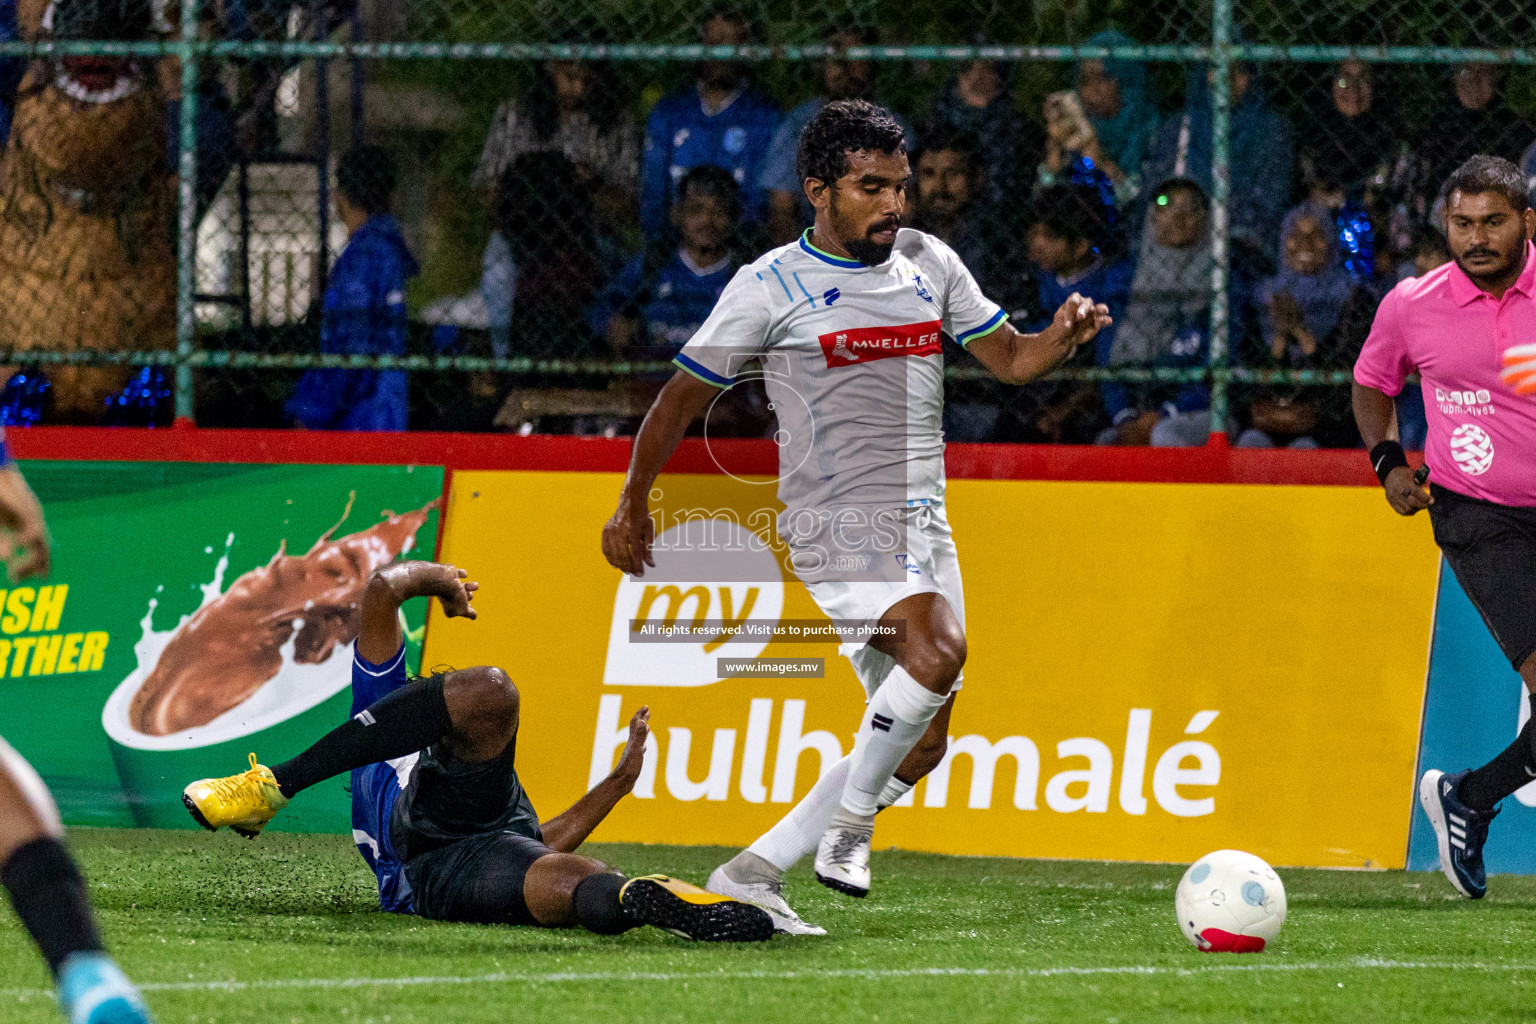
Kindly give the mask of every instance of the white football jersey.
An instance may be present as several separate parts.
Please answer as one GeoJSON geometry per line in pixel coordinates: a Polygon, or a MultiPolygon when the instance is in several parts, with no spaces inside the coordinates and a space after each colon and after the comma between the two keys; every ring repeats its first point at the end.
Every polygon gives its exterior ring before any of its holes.
{"type": "Polygon", "coordinates": [[[894,508],[941,499],[944,489],[942,421],[943,395],[942,333],[963,345],[997,328],[1007,318],[1002,308],[985,298],[957,254],[940,240],[917,230],[901,229],[887,261],[873,267],[822,252],[810,244],[809,231],[795,243],[774,249],[739,270],[705,322],[673,360],[679,368],[717,387],[730,388],[745,363],[757,358],[779,429],[780,461],[779,498],[788,512],[799,509],[894,508]]]}

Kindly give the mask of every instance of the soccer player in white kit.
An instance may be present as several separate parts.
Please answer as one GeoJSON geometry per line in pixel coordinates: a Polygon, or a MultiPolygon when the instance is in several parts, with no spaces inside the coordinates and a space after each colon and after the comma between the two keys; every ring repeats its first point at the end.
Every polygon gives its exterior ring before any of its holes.
{"type": "Polygon", "coordinates": [[[869,852],[875,812],[899,797],[943,756],[951,697],[966,657],[963,595],[956,551],[944,513],[942,335],[951,336],[1004,383],[1023,384],[1051,371],[1110,322],[1106,307],[1074,293],[1040,334],[1019,334],[952,250],[935,237],[900,227],[910,172],[902,130],[888,111],[862,100],[827,103],[804,130],[799,143],[798,169],[816,221],[797,242],[772,250],[737,272],[711,314],[674,360],[679,370],[658,395],[636,438],[618,508],[603,530],[603,551],[610,564],[636,577],[653,564],[649,490],[693,419],[754,360],[778,419],[780,455],[778,530],[790,553],[790,564],[831,620],[878,623],[880,636],[842,645],[869,697],[853,752],[836,764],[777,826],[710,877],[710,889],[764,906],[781,932],[823,934],[798,918],[781,896],[782,872],[814,848],[816,877],[832,889],[861,898],[870,890],[869,852]],[[921,765],[905,761],[934,726],[921,765]]]}

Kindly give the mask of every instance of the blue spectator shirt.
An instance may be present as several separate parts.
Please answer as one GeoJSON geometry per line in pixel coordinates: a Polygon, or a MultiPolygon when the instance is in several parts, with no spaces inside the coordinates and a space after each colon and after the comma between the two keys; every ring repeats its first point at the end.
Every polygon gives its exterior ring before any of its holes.
{"type": "Polygon", "coordinates": [[[606,333],[610,319],[617,314],[638,311],[645,333],[643,344],[669,350],[656,358],[669,358],[689,340],[707,318],[735,271],[734,261],[728,257],[710,267],[698,268],[684,251],[680,249],[657,268],[650,283],[645,280],[644,256],[635,258],[604,288],[593,308],[589,323],[593,333],[600,336],[606,333]]]}
{"type": "Polygon", "coordinates": [[[658,237],[667,227],[670,207],[678,182],[688,170],[701,165],[719,166],[731,172],[741,189],[743,220],[750,225],[763,221],[768,200],[760,185],[763,164],[781,118],[777,109],[745,87],[719,114],[705,114],[695,85],[663,97],[653,108],[647,122],[641,175],[640,226],[647,237],[658,237]]]}
{"type": "MultiPolygon", "coordinates": [[[[323,353],[405,355],[407,344],[405,289],[407,279],[419,273],[419,266],[407,248],[396,220],[388,215],[373,215],[354,233],[332,269],[324,296],[320,348],[323,353]]],[[[285,409],[307,428],[370,431],[407,429],[408,377],[405,371],[314,369],[304,373],[285,409]]]]}
{"type": "MultiPolygon", "coordinates": [[[[1037,273],[1039,300],[1045,318],[1026,328],[1032,331],[1044,330],[1057,310],[1074,291],[1106,306],[1116,323],[1100,331],[1094,341],[1094,366],[1108,367],[1116,330],[1128,304],[1134,268],[1130,261],[1121,259],[1106,263],[1101,260],[1075,278],[1064,280],[1051,273],[1037,273]]],[[[1111,418],[1132,404],[1127,388],[1118,382],[1105,382],[1100,385],[1106,409],[1111,418]]]]}

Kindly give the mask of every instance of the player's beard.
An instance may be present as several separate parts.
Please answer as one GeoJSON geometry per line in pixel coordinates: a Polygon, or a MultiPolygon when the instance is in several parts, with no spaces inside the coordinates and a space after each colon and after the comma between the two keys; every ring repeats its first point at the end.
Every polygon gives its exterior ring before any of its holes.
{"type": "Polygon", "coordinates": [[[879,244],[865,238],[845,242],[846,247],[855,260],[867,266],[878,266],[882,264],[889,258],[893,248],[892,244],[879,244]]]}
{"type": "MultiPolygon", "coordinates": [[[[855,235],[856,228],[847,231],[838,210],[835,195],[830,210],[833,228],[851,256],[860,263],[871,267],[883,264],[890,257],[894,244],[882,244],[872,241],[869,237],[876,229],[891,227],[891,221],[884,221],[866,227],[862,235],[855,235]]],[[[896,217],[894,226],[900,228],[899,218],[896,217]]]]}

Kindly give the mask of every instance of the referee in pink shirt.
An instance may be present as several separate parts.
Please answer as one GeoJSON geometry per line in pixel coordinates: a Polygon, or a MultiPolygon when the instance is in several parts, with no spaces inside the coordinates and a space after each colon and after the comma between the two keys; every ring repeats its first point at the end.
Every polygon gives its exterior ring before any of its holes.
{"type": "MultiPolygon", "coordinates": [[[[1458,168],[1444,185],[1446,237],[1454,261],[1396,286],[1382,302],[1354,370],[1353,407],[1360,432],[1392,509],[1408,517],[1428,507],[1436,540],[1460,584],[1530,691],[1536,692],[1536,476],[1536,395],[1518,393],[1516,375],[1500,371],[1509,350],[1536,341],[1536,211],[1531,210],[1525,176],[1508,160],[1478,154],[1458,168]],[[1426,490],[1409,466],[1397,437],[1393,398],[1411,373],[1419,373],[1429,427],[1425,455],[1432,485],[1426,490]]],[[[1437,834],[1442,871],[1462,894],[1475,900],[1487,892],[1482,849],[1499,802],[1536,777],[1536,721],[1530,721],[1512,745],[1483,767],[1449,774],[1433,768],[1419,781],[1419,799],[1437,834]]]]}

